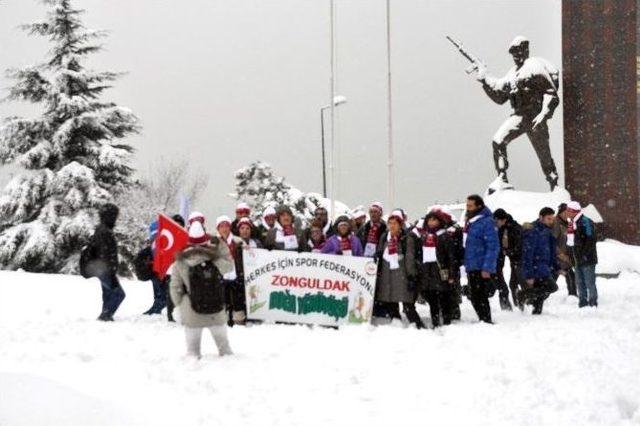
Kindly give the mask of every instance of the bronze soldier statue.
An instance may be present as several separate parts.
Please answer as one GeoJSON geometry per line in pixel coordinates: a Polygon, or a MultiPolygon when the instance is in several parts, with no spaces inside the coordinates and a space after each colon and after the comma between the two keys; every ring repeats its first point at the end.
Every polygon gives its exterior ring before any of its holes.
{"type": "Polygon", "coordinates": [[[539,159],[544,174],[552,191],[558,184],[558,173],[550,151],[548,126],[547,122],[552,116],[559,103],[558,89],[559,85],[559,72],[550,62],[542,58],[529,56],[529,40],[522,36],[517,36],[508,47],[515,64],[503,78],[496,78],[488,75],[486,66],[480,61],[466,52],[459,43],[447,37],[473,65],[472,70],[477,71],[477,80],[481,82],[484,90],[493,101],[499,104],[510,102],[514,112],[500,127],[493,138],[493,152],[496,171],[503,181],[508,183],[507,171],[509,166],[507,151],[508,144],[515,139],[524,134],[529,138],[539,159]]]}

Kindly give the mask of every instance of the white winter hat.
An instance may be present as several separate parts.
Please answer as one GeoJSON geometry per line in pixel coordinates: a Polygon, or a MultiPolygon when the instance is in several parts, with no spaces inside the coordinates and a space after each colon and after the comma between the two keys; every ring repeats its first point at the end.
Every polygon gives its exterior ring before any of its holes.
{"type": "Polygon", "coordinates": [[[189,243],[193,245],[200,245],[209,242],[209,236],[205,232],[202,223],[196,220],[189,228],[189,243]]]}
{"type": "Polygon", "coordinates": [[[204,215],[200,212],[194,211],[189,216],[187,221],[190,226],[196,221],[201,223],[203,226],[205,222],[205,218],[204,215]]]}
{"type": "Polygon", "coordinates": [[[354,219],[358,219],[366,217],[366,213],[362,210],[355,210],[352,215],[354,219]]]}
{"type": "Polygon", "coordinates": [[[401,224],[404,223],[405,219],[404,212],[401,210],[397,209],[397,210],[392,211],[387,220],[394,218],[398,220],[401,224]]]}
{"type": "Polygon", "coordinates": [[[262,214],[262,217],[265,218],[269,216],[276,216],[276,211],[274,207],[270,206],[266,208],[265,208],[262,214]]]}
{"type": "Polygon", "coordinates": [[[381,202],[377,201],[376,201],[371,204],[370,208],[378,209],[381,212],[383,212],[383,205],[381,202]]]}
{"type": "Polygon", "coordinates": [[[529,44],[529,39],[526,37],[521,35],[517,35],[510,44],[509,47],[509,52],[524,45],[528,46],[529,44]]]}
{"type": "Polygon", "coordinates": [[[249,205],[246,203],[242,202],[238,204],[237,205],[235,210],[237,214],[238,213],[245,212],[250,213],[251,209],[249,205]]]}
{"type": "Polygon", "coordinates": [[[231,220],[228,216],[224,215],[217,217],[216,222],[216,228],[217,228],[222,224],[227,223],[225,224],[231,225],[232,221],[231,220]]]}
{"type": "Polygon", "coordinates": [[[575,212],[579,212],[583,209],[582,208],[579,202],[575,201],[569,201],[571,202],[567,203],[567,209],[575,212]]]}

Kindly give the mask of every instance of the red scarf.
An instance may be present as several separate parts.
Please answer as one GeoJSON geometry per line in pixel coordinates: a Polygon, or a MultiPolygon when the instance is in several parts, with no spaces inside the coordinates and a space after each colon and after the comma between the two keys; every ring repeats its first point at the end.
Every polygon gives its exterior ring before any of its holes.
{"type": "Polygon", "coordinates": [[[339,237],[340,239],[340,251],[344,253],[346,251],[351,251],[352,246],[351,245],[351,240],[350,236],[345,236],[347,237],[339,237]]]}
{"type": "Polygon", "coordinates": [[[396,236],[391,235],[390,239],[388,243],[388,251],[389,255],[399,254],[398,253],[398,248],[399,238],[396,236]]]}
{"type": "Polygon", "coordinates": [[[294,235],[295,232],[294,229],[292,225],[287,225],[289,226],[283,226],[283,232],[284,236],[289,236],[294,235]]]}
{"type": "Polygon", "coordinates": [[[367,243],[370,243],[377,244],[379,239],[378,232],[379,234],[380,224],[375,224],[371,223],[371,225],[367,238],[367,243]]]}

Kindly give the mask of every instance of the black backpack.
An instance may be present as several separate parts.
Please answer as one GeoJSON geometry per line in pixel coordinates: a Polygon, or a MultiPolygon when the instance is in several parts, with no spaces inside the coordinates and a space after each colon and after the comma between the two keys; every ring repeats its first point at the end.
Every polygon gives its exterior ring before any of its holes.
{"type": "Polygon", "coordinates": [[[146,247],[139,251],[134,260],[134,269],[136,277],[141,281],[148,281],[152,279],[154,275],[152,264],[153,260],[152,251],[150,247],[146,247]]]}
{"type": "Polygon", "coordinates": [[[219,271],[212,261],[205,261],[189,268],[189,281],[190,287],[188,292],[185,286],[185,291],[189,296],[192,308],[196,313],[205,314],[212,314],[217,313],[223,310],[225,302],[224,289],[222,282],[222,277],[219,271]]]}
{"type": "Polygon", "coordinates": [[[96,260],[97,256],[96,250],[92,240],[90,243],[83,247],[80,253],[79,264],[79,271],[81,276],[86,279],[94,277],[95,274],[92,267],[91,269],[91,264],[96,260]]]}

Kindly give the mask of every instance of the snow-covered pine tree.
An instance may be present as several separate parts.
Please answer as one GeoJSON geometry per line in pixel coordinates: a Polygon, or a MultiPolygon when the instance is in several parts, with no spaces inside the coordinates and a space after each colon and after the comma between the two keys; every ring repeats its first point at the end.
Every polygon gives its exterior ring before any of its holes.
{"type": "MultiPolygon", "coordinates": [[[[236,192],[230,195],[236,199],[245,202],[251,206],[254,221],[258,219],[265,208],[271,206],[276,208],[281,205],[289,206],[300,223],[305,227],[312,219],[316,208],[322,206],[330,210],[331,202],[317,193],[305,193],[285,182],[285,178],[275,175],[270,165],[260,161],[256,161],[235,172],[236,192]]],[[[336,206],[337,214],[349,214],[350,210],[345,204],[337,201],[336,206]]]]}
{"type": "Polygon", "coordinates": [[[86,29],[81,22],[82,10],[75,9],[69,0],[42,0],[50,9],[45,20],[22,26],[29,34],[46,37],[53,46],[44,63],[29,68],[8,70],[8,75],[16,81],[9,93],[8,100],[31,102],[41,107],[41,115],[35,118],[8,117],[0,128],[0,164],[17,163],[25,170],[9,182],[0,198],[0,267],[38,272],[72,272],[76,270],[78,251],[91,235],[96,223],[95,209],[130,186],[132,170],[129,161],[133,148],[120,140],[138,130],[138,120],[132,112],[113,103],[101,101],[101,95],[120,74],[108,71],[93,71],[82,65],[88,56],[101,50],[98,40],[105,36],[105,32],[86,29]]]}

